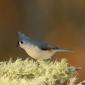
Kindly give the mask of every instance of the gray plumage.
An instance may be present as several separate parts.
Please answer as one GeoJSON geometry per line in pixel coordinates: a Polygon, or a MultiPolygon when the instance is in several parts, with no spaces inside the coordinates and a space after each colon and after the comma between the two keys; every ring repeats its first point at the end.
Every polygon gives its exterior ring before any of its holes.
{"type": "Polygon", "coordinates": [[[55,54],[56,52],[70,52],[72,50],[55,47],[54,45],[46,44],[46,43],[43,43],[32,39],[29,36],[27,36],[24,34],[20,32],[18,33],[18,43],[22,49],[24,49],[27,52],[27,54],[36,59],[48,59],[48,58],[51,58],[52,55],[55,54]],[[41,52],[40,54],[39,52],[41,52]],[[45,58],[46,55],[46,58],[45,58]],[[33,53],[35,53],[33,54],[33,53]],[[42,55],[43,55],[43,56],[42,55]],[[42,56],[42,57],[41,57],[42,56]]]}

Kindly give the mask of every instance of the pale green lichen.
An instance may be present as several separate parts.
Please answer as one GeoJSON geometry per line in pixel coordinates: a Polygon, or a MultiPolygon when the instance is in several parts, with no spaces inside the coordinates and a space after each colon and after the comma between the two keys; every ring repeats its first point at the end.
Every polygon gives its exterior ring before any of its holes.
{"type": "Polygon", "coordinates": [[[35,61],[27,59],[26,60],[18,59],[14,62],[11,61],[11,60],[3,62],[0,62],[0,85],[63,85],[63,83],[68,82],[64,85],[76,85],[72,79],[75,79],[76,80],[77,73],[76,68],[68,64],[69,63],[65,60],[67,59],[63,59],[60,61],[54,61],[56,62],[48,61],[35,61]]]}

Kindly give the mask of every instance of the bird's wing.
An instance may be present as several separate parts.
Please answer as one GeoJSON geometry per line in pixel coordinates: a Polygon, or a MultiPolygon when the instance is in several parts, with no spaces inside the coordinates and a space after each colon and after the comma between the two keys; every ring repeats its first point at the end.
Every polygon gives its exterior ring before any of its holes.
{"type": "Polygon", "coordinates": [[[59,48],[49,44],[42,44],[38,47],[40,47],[40,49],[45,50],[50,50],[55,49],[59,49],[59,48]]]}
{"type": "Polygon", "coordinates": [[[56,50],[56,52],[73,52],[72,49],[62,48],[55,47],[54,45],[48,44],[41,44],[39,47],[40,49],[45,50],[50,50],[48,51],[52,50],[56,50]]]}

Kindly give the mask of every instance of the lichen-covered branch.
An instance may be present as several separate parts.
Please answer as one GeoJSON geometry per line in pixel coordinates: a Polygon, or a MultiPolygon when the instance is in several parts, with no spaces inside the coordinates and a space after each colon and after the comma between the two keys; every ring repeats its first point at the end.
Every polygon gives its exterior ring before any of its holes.
{"type": "Polygon", "coordinates": [[[64,85],[65,82],[67,83],[65,85],[77,85],[75,81],[76,81],[77,77],[77,72],[75,67],[70,65],[69,64],[66,59],[62,59],[61,61],[57,61],[53,62],[49,61],[35,61],[27,59],[26,60],[18,59],[14,62],[11,61],[11,60],[3,62],[0,62],[0,85],[64,85]]]}

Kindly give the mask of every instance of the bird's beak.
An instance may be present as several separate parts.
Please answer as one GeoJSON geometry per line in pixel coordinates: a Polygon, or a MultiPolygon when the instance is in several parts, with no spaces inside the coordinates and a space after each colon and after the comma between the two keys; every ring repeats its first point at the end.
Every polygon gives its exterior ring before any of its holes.
{"type": "Polygon", "coordinates": [[[16,47],[19,47],[19,40],[16,45],[16,47]]]}

